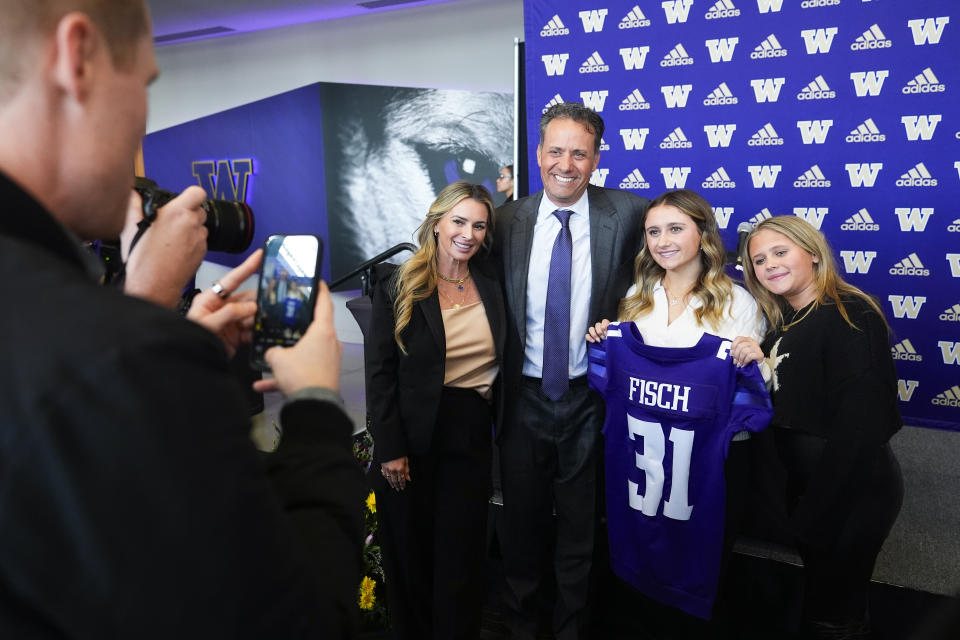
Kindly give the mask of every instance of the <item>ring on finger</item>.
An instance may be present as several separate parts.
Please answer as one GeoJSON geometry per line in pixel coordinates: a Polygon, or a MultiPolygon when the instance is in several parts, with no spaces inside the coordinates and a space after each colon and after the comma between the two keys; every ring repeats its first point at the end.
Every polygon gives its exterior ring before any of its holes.
{"type": "Polygon", "coordinates": [[[222,285],[219,280],[215,281],[211,287],[211,291],[221,299],[226,299],[231,294],[222,285]]]}

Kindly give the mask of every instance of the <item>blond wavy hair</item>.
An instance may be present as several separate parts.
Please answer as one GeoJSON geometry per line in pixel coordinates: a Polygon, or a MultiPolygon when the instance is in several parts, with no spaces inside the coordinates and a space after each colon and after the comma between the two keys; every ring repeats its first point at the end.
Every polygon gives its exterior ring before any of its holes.
{"type": "MultiPolygon", "coordinates": [[[[674,206],[693,220],[701,235],[700,261],[702,267],[691,293],[703,303],[694,312],[699,325],[719,329],[725,308],[730,313],[733,296],[733,283],[724,270],[726,253],[712,208],[706,200],[694,191],[684,189],[665,192],[652,201],[641,219],[640,225],[645,235],[645,223],[649,211],[659,206],[674,206]]],[[[618,318],[622,321],[633,321],[651,312],[654,306],[653,292],[657,281],[662,279],[666,272],[653,258],[645,241],[635,260],[635,282],[637,289],[635,293],[622,299],[618,308],[618,318]]]]}
{"type": "Polygon", "coordinates": [[[766,219],[756,225],[747,237],[741,250],[741,261],[743,266],[745,284],[758,303],[758,311],[765,316],[771,329],[785,329],[799,322],[818,306],[825,303],[833,303],[847,323],[855,329],[859,329],[851,319],[843,302],[844,297],[856,297],[862,299],[886,322],[882,310],[873,297],[843,280],[837,269],[835,259],[823,233],[802,218],[795,216],[783,215],[766,219]],[[813,265],[814,279],[817,295],[814,302],[802,316],[785,325],[783,310],[784,298],[767,290],[760,282],[750,255],[750,242],[763,229],[782,234],[815,259],[813,265]]]}
{"type": "Polygon", "coordinates": [[[482,245],[483,251],[489,251],[493,240],[494,210],[493,200],[489,192],[484,186],[461,181],[457,181],[446,186],[431,205],[425,218],[416,232],[419,248],[414,255],[397,269],[394,282],[396,297],[394,304],[395,329],[394,334],[395,340],[402,353],[407,354],[401,334],[409,324],[414,304],[430,296],[436,288],[438,279],[436,262],[437,250],[437,239],[434,233],[434,227],[451,209],[464,200],[472,199],[483,205],[487,211],[487,221],[486,232],[482,245]]]}

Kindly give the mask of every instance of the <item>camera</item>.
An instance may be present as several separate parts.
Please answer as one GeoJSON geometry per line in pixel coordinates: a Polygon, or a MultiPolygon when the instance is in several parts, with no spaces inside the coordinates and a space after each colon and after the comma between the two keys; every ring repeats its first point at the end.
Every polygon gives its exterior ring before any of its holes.
{"type": "MultiPolygon", "coordinates": [[[[252,242],[254,233],[254,219],[252,211],[246,203],[237,201],[205,199],[201,205],[206,213],[205,226],[208,230],[207,245],[209,250],[236,254],[245,252],[252,242]]],[[[136,177],[134,188],[142,197],[144,218],[148,221],[154,220],[160,208],[179,194],[159,188],[156,182],[147,178],[136,177]]]]}

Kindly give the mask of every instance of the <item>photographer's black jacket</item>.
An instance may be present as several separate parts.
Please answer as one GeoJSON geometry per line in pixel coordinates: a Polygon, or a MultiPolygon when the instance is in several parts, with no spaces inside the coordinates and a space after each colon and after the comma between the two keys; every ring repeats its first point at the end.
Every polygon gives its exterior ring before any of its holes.
{"type": "Polygon", "coordinates": [[[229,370],[222,343],[203,328],[151,304],[96,285],[84,269],[79,246],[36,201],[0,173],[0,355],[0,638],[335,638],[348,636],[359,576],[362,493],[360,472],[351,452],[351,423],[338,406],[312,399],[287,403],[282,413],[284,435],[279,449],[264,462],[250,441],[245,399],[229,370]]]}

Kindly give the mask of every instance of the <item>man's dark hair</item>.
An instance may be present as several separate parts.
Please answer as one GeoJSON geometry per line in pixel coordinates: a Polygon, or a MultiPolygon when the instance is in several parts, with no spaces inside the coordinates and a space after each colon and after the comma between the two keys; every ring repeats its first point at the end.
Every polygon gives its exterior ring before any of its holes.
{"type": "Polygon", "coordinates": [[[540,120],[539,128],[540,144],[542,145],[547,126],[554,119],[563,118],[572,120],[583,124],[588,131],[594,135],[594,149],[595,153],[599,152],[602,137],[605,128],[603,120],[596,112],[580,103],[563,102],[552,106],[543,114],[540,120]]]}

